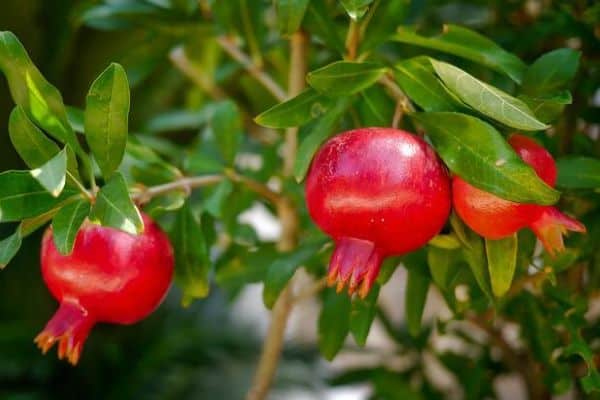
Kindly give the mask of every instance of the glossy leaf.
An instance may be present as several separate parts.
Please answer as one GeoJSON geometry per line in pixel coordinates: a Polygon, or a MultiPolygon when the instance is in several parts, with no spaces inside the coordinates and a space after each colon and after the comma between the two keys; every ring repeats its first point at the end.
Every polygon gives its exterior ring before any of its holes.
{"type": "Polygon", "coordinates": [[[86,98],[85,121],[85,133],[87,142],[105,179],[108,180],[120,165],[124,154],[127,141],[130,100],[129,85],[125,71],[120,65],[113,63],[94,81],[86,98]]]}
{"type": "Polygon", "coordinates": [[[549,127],[537,119],[533,113],[525,103],[518,99],[500,90],[477,79],[460,69],[450,64],[434,60],[431,60],[433,67],[444,83],[450,90],[465,103],[486,116],[496,120],[510,127],[525,130],[541,130],[549,127]]]}
{"type": "Polygon", "coordinates": [[[30,172],[33,177],[54,197],[58,197],[61,193],[65,186],[67,169],[67,153],[65,148],[44,164],[39,167],[32,170],[30,172]]]}
{"type": "Polygon", "coordinates": [[[355,20],[360,19],[367,11],[369,6],[374,0],[340,0],[343,6],[350,17],[355,20]]]}
{"type": "Polygon", "coordinates": [[[314,124],[306,127],[310,129],[310,134],[304,139],[299,147],[294,166],[294,175],[297,181],[301,182],[307,173],[314,155],[322,143],[331,135],[336,124],[349,105],[349,101],[342,99],[323,116],[316,120],[314,124]]]}
{"type": "Polygon", "coordinates": [[[429,286],[431,280],[427,273],[422,270],[423,266],[419,268],[409,268],[408,271],[405,296],[405,314],[409,333],[414,337],[419,335],[421,328],[421,321],[427,297],[429,286]]]}
{"type": "Polygon", "coordinates": [[[58,197],[54,197],[33,177],[29,171],[7,171],[0,174],[0,222],[18,221],[27,218],[34,217],[52,209],[68,196],[73,195],[73,192],[66,190],[58,197]]]}
{"type": "Polygon", "coordinates": [[[277,300],[282,290],[283,290],[298,268],[315,256],[323,245],[323,241],[318,241],[320,242],[307,244],[299,247],[293,252],[283,255],[269,266],[264,282],[263,297],[263,302],[268,309],[272,308],[277,300]]]}
{"type": "Polygon", "coordinates": [[[444,30],[439,36],[431,37],[425,37],[418,34],[412,29],[408,28],[400,27],[394,38],[397,41],[440,51],[458,56],[486,66],[505,74],[518,83],[521,82],[526,68],[525,64],[516,56],[499,47],[496,43],[474,31],[466,28],[454,25],[444,25],[444,30]]]}
{"type": "Polygon", "coordinates": [[[569,48],[563,48],[554,50],[539,57],[526,71],[521,89],[524,94],[534,97],[542,95],[552,94],[560,91],[566,87],[575,76],[579,65],[580,52],[569,48]]]}
{"type": "Polygon", "coordinates": [[[338,61],[311,72],[307,76],[307,81],[313,88],[320,92],[329,96],[338,96],[351,95],[359,92],[373,85],[385,72],[385,68],[376,63],[364,62],[338,61]]]}
{"type": "Polygon", "coordinates": [[[517,236],[518,235],[514,234],[510,236],[499,240],[486,239],[485,243],[488,266],[492,290],[496,297],[502,297],[510,288],[516,268],[518,243],[517,236]]]}
{"type": "Polygon", "coordinates": [[[61,208],[52,220],[53,238],[55,246],[61,254],[66,255],[71,254],[78,231],[90,213],[91,207],[89,201],[82,199],[70,203],[61,208]]]}
{"type": "Polygon", "coordinates": [[[0,240],[0,270],[6,267],[11,260],[12,260],[19,250],[21,246],[22,242],[22,235],[19,227],[14,233],[4,239],[0,240]]]}
{"type": "Polygon", "coordinates": [[[434,146],[451,171],[473,185],[498,196],[512,201],[542,204],[547,205],[555,203],[559,197],[559,193],[544,183],[530,166],[524,163],[499,133],[490,125],[474,117],[465,114],[444,112],[414,114],[413,117],[423,125],[434,146]]]}
{"type": "Polygon", "coordinates": [[[318,342],[320,351],[324,358],[330,361],[333,359],[342,347],[349,330],[351,306],[350,297],[345,293],[337,293],[332,289],[327,289],[324,294],[323,305],[319,316],[318,327],[318,342]]]}
{"type": "Polygon", "coordinates": [[[377,302],[381,286],[376,283],[371,289],[368,294],[364,299],[357,297],[353,299],[350,318],[350,331],[358,345],[362,347],[365,346],[372,324],[377,313],[377,302]]]}
{"type": "Polygon", "coordinates": [[[139,211],[132,201],[129,194],[127,184],[123,176],[117,172],[113,176],[99,192],[90,217],[93,222],[106,226],[115,228],[131,234],[139,234],[144,228],[142,219],[139,211]]]}
{"type": "Polygon", "coordinates": [[[569,189],[596,189],[600,188],[600,159],[578,156],[558,159],[557,164],[558,173],[557,180],[557,186],[569,189]]]}
{"type": "Polygon", "coordinates": [[[535,115],[537,119],[545,123],[549,123],[555,121],[561,116],[565,106],[572,103],[572,97],[569,91],[563,90],[565,91],[558,92],[552,95],[547,95],[539,97],[532,97],[522,94],[517,97],[524,102],[532,111],[535,115]]]}
{"type": "Polygon", "coordinates": [[[17,106],[10,115],[9,122],[9,133],[12,144],[19,155],[30,168],[36,168],[44,164],[56,155],[60,150],[57,144],[51,140],[36,126],[31,121],[21,106],[17,106]]]}
{"type": "Polygon", "coordinates": [[[309,0],[276,0],[275,2],[277,14],[277,18],[280,32],[285,35],[290,35],[298,31],[309,3],[309,0]]]}
{"type": "Polygon", "coordinates": [[[214,113],[211,120],[212,129],[219,149],[223,158],[229,165],[233,165],[234,160],[242,141],[243,131],[242,122],[240,112],[236,105],[231,101],[223,101],[215,106],[214,113]]]}
{"type": "Polygon", "coordinates": [[[430,274],[435,285],[443,291],[447,291],[451,289],[454,281],[460,270],[461,252],[460,248],[450,250],[432,246],[429,246],[427,253],[427,263],[429,267],[430,274]]]}
{"type": "Polygon", "coordinates": [[[267,127],[280,128],[300,126],[311,120],[324,114],[334,102],[334,101],[312,89],[310,87],[297,96],[282,103],[278,104],[262,113],[255,118],[256,123],[267,127]]]}
{"type": "Polygon", "coordinates": [[[190,204],[187,201],[184,206],[180,208],[176,215],[175,222],[170,235],[174,249],[176,265],[175,276],[176,281],[183,291],[182,306],[188,306],[194,299],[205,298],[209,293],[210,286],[209,283],[210,261],[207,247],[200,223],[192,211],[190,204]]]}
{"type": "Polygon", "coordinates": [[[452,95],[436,76],[428,58],[424,57],[417,57],[401,61],[394,65],[395,78],[399,85],[409,98],[426,111],[456,111],[463,107],[460,101],[452,95]]]}

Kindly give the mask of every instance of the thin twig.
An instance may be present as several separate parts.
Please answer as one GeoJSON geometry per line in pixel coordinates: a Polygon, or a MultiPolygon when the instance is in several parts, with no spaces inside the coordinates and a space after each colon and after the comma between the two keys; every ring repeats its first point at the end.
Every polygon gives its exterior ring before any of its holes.
{"type": "Polygon", "coordinates": [[[278,101],[283,102],[287,97],[285,91],[274,81],[270,75],[266,73],[263,69],[253,63],[249,56],[242,52],[236,44],[226,37],[221,36],[216,39],[221,48],[235,60],[243,66],[245,70],[267,89],[278,101]]]}
{"type": "Polygon", "coordinates": [[[183,47],[181,46],[175,48],[170,52],[169,57],[173,65],[192,81],[204,91],[210,95],[213,99],[218,100],[226,98],[227,96],[223,91],[210,80],[206,78],[205,74],[198,70],[197,66],[193,65],[189,59],[183,47]]]}
{"type": "Polygon", "coordinates": [[[187,192],[191,191],[192,189],[221,182],[225,177],[221,175],[204,175],[206,176],[188,177],[183,177],[168,183],[144,188],[140,191],[132,195],[132,199],[141,203],[145,203],[155,197],[177,190],[183,190],[187,192]]]}
{"type": "Polygon", "coordinates": [[[276,206],[283,201],[283,196],[269,188],[268,186],[260,182],[256,181],[244,176],[237,173],[233,170],[229,169],[225,171],[225,175],[233,181],[242,184],[249,189],[254,192],[258,194],[266,200],[270,202],[276,206]]]}
{"type": "Polygon", "coordinates": [[[396,129],[398,128],[404,114],[403,109],[402,103],[399,99],[396,103],[396,105],[392,121],[392,126],[395,130],[396,129]]]}
{"type": "Polygon", "coordinates": [[[79,190],[90,202],[94,202],[95,198],[93,194],[85,188],[81,182],[79,182],[73,174],[67,170],[66,175],[75,185],[79,190]]]}
{"type": "Polygon", "coordinates": [[[407,95],[403,91],[388,75],[384,75],[379,79],[379,83],[386,87],[390,92],[390,93],[401,105],[404,113],[411,113],[415,111],[415,109],[407,95]]]}
{"type": "Polygon", "coordinates": [[[347,51],[346,58],[351,61],[355,60],[357,55],[357,51],[360,40],[361,34],[360,24],[355,20],[351,19],[346,38],[345,46],[347,51]]]}
{"type": "Polygon", "coordinates": [[[327,278],[323,277],[315,282],[311,285],[304,288],[294,295],[292,299],[292,303],[298,303],[312,297],[327,287],[327,278]]]}

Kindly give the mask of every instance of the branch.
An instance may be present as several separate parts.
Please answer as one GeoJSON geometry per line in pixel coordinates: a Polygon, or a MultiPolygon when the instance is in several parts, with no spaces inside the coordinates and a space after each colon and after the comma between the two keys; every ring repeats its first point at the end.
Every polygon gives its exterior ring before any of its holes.
{"type": "Polygon", "coordinates": [[[260,182],[251,179],[242,175],[240,175],[233,170],[229,169],[225,171],[225,175],[233,181],[242,184],[249,189],[254,192],[258,194],[271,203],[276,206],[284,200],[282,195],[274,191],[264,184],[260,182]]]}
{"type": "Polygon", "coordinates": [[[408,97],[396,83],[388,75],[384,75],[379,79],[379,83],[386,87],[390,92],[390,93],[400,104],[404,113],[412,113],[416,111],[412,103],[408,97]]]}
{"type": "Polygon", "coordinates": [[[228,38],[222,36],[217,38],[217,42],[225,52],[229,54],[232,58],[242,65],[246,71],[256,79],[260,83],[280,102],[284,101],[287,97],[283,89],[264,71],[260,67],[253,63],[249,56],[244,53],[228,38]]]}
{"type": "Polygon", "coordinates": [[[195,65],[190,60],[187,56],[183,47],[181,46],[175,48],[170,52],[169,57],[173,65],[192,81],[204,91],[210,95],[213,99],[218,100],[226,98],[227,96],[223,91],[210,80],[206,78],[206,75],[201,73],[195,65]]]}
{"type": "Polygon", "coordinates": [[[154,197],[178,190],[183,190],[189,193],[192,189],[221,182],[225,178],[221,175],[204,175],[206,176],[188,177],[183,177],[171,182],[165,184],[143,188],[132,195],[132,200],[142,203],[146,203],[154,197]]]}
{"type": "Polygon", "coordinates": [[[292,303],[298,303],[312,297],[327,287],[327,278],[323,277],[315,282],[311,285],[304,288],[294,295],[292,299],[292,303]]]}
{"type": "Polygon", "coordinates": [[[356,60],[358,45],[360,41],[361,33],[360,24],[356,20],[352,19],[351,20],[347,33],[345,46],[347,51],[346,58],[351,61],[356,60]]]}

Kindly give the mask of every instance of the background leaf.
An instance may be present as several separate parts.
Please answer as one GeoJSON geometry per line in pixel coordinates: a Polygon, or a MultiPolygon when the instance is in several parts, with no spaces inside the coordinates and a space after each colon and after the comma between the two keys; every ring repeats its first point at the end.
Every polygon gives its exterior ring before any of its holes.
{"type": "Polygon", "coordinates": [[[556,160],[558,172],[557,181],[557,186],[569,189],[596,189],[600,188],[600,160],[589,157],[569,157],[556,160]]]}
{"type": "Polygon", "coordinates": [[[409,333],[414,337],[418,336],[421,330],[421,322],[429,287],[431,280],[423,266],[408,269],[405,297],[405,312],[409,333]]]}
{"type": "Polygon", "coordinates": [[[0,270],[6,267],[11,260],[12,260],[19,250],[21,246],[22,242],[22,235],[19,227],[15,232],[9,236],[1,240],[0,241],[0,270]]]}
{"type": "Polygon", "coordinates": [[[59,252],[64,255],[68,255],[72,252],[73,246],[78,232],[81,226],[90,213],[91,206],[89,201],[81,199],[70,203],[61,208],[52,220],[53,240],[59,252]]]}
{"type": "Polygon", "coordinates": [[[277,16],[280,32],[285,35],[290,35],[296,32],[300,27],[303,18],[309,3],[309,0],[276,0],[275,5],[276,3],[277,16]]]}
{"type": "Polygon", "coordinates": [[[127,184],[123,176],[118,172],[99,190],[96,202],[93,207],[90,218],[94,222],[98,223],[104,226],[115,228],[131,234],[139,234],[144,228],[142,219],[139,211],[132,201],[129,194],[127,184]]]}
{"type": "Polygon", "coordinates": [[[575,76],[579,65],[580,53],[581,52],[568,48],[554,50],[539,57],[526,71],[521,89],[522,93],[534,97],[542,95],[555,93],[566,87],[575,76]]]}
{"type": "Polygon", "coordinates": [[[338,294],[332,289],[327,289],[324,295],[323,304],[319,318],[318,327],[318,332],[319,348],[321,353],[327,360],[331,361],[340,350],[349,331],[351,304],[349,296],[345,293],[338,294]]]}
{"type": "Polygon", "coordinates": [[[241,116],[238,107],[231,101],[224,101],[215,105],[215,109],[211,121],[213,131],[218,146],[224,159],[229,165],[233,165],[234,160],[243,138],[243,132],[241,116]]]}
{"type": "Polygon", "coordinates": [[[355,20],[360,19],[367,11],[369,6],[374,0],[340,0],[343,6],[350,17],[355,20]]]}
{"type": "Polygon", "coordinates": [[[485,245],[489,272],[492,290],[496,297],[502,297],[510,289],[516,267],[517,259],[518,242],[516,233],[508,237],[501,239],[494,240],[490,239],[485,239],[485,245]]]}
{"type": "Polygon", "coordinates": [[[364,299],[357,297],[353,299],[352,304],[349,329],[359,347],[365,346],[372,324],[377,313],[377,302],[381,286],[375,282],[375,284],[364,299]]]}

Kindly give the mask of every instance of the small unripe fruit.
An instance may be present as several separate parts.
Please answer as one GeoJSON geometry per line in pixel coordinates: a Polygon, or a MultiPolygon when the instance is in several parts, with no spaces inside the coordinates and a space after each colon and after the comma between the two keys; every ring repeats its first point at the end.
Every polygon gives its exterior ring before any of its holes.
{"type": "Polygon", "coordinates": [[[357,291],[361,297],[366,296],[379,273],[381,263],[386,256],[405,254],[424,245],[441,230],[449,214],[451,202],[450,181],[445,168],[430,146],[421,138],[401,130],[386,128],[362,128],[339,134],[324,144],[313,159],[306,181],[306,199],[309,212],[315,223],[335,241],[336,247],[329,265],[328,280],[330,285],[336,284],[339,292],[348,284],[349,294],[357,291]]]}
{"type": "Polygon", "coordinates": [[[43,279],[51,293],[60,302],[60,307],[35,341],[45,354],[58,341],[58,357],[67,359],[73,366],[78,362],[84,343],[92,327],[98,322],[121,324],[132,324],[146,317],[158,306],[165,297],[172,280],[174,261],[173,251],[167,236],[149,216],[142,214],[145,230],[136,236],[111,228],[85,222],[77,235],[72,253],[66,256],[59,253],[54,243],[52,229],[48,228],[43,237],[41,252],[41,263],[43,279]]]}

